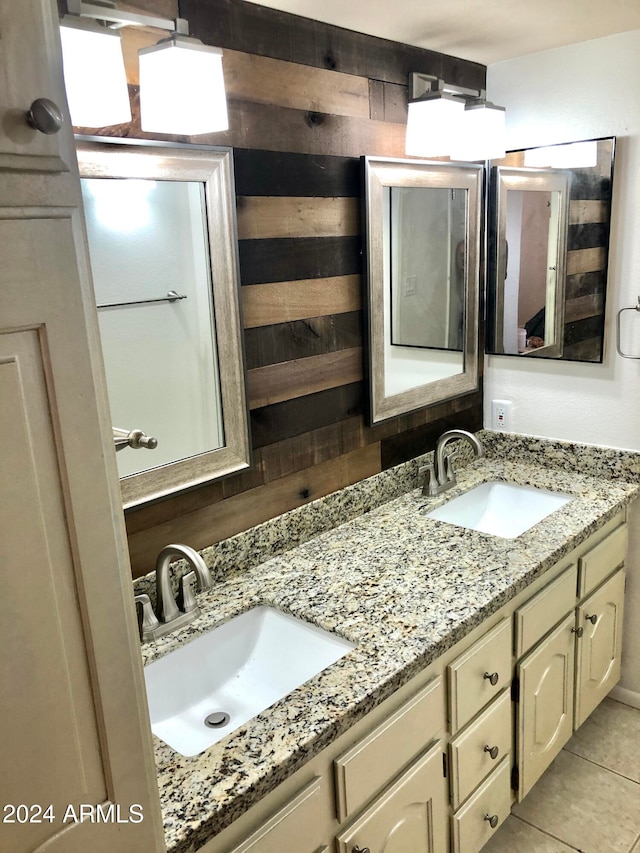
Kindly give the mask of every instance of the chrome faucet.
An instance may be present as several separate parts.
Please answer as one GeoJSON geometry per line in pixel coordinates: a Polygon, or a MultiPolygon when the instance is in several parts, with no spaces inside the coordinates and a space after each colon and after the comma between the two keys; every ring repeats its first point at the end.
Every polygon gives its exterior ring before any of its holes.
{"type": "Polygon", "coordinates": [[[425,472],[425,479],[423,489],[423,495],[436,496],[456,485],[456,477],[452,465],[452,459],[456,452],[444,456],[444,451],[447,444],[454,439],[464,439],[472,446],[476,458],[484,457],[484,449],[478,438],[472,433],[465,430],[454,429],[445,432],[439,438],[434,455],[434,462],[420,469],[420,473],[425,472]]]}
{"type": "Polygon", "coordinates": [[[193,587],[195,582],[198,591],[211,587],[211,577],[208,569],[201,556],[191,547],[178,544],[171,544],[162,549],[156,561],[156,576],[157,616],[147,594],[135,595],[135,603],[141,605],[142,615],[140,622],[140,637],[143,642],[158,639],[169,632],[190,622],[198,616],[200,611],[196,601],[193,587]],[[177,559],[184,559],[192,569],[180,578],[178,598],[174,599],[170,581],[170,564],[177,559]]]}

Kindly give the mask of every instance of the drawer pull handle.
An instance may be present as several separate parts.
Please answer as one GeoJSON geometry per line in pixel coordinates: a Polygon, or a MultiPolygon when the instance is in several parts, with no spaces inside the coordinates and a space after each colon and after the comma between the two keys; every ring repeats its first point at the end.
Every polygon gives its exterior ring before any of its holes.
{"type": "Polygon", "coordinates": [[[583,627],[573,627],[571,630],[572,633],[575,633],[578,638],[582,637],[584,633],[584,631],[583,627]]]}
{"type": "Polygon", "coordinates": [[[597,614],[596,614],[589,615],[585,615],[585,619],[590,622],[591,622],[592,626],[596,624],[598,620],[598,616],[597,614]]]}
{"type": "Polygon", "coordinates": [[[499,747],[495,746],[491,747],[485,744],[484,748],[484,752],[488,753],[493,761],[498,758],[499,752],[499,747]]]}
{"type": "Polygon", "coordinates": [[[488,673],[490,672],[485,672],[483,677],[488,680],[493,687],[498,683],[499,676],[498,672],[488,673]]]}
{"type": "Polygon", "coordinates": [[[492,815],[486,814],[484,816],[484,820],[489,822],[491,829],[495,829],[498,823],[499,819],[497,814],[492,815]]]}
{"type": "Polygon", "coordinates": [[[355,845],[352,849],[352,853],[370,853],[370,848],[366,847],[365,848],[361,848],[357,845],[355,845]]]}

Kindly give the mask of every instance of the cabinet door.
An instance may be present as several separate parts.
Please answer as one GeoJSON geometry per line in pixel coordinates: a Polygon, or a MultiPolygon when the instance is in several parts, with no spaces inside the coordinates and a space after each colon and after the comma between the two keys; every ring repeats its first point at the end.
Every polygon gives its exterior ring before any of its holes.
{"type": "Polygon", "coordinates": [[[575,619],[573,611],[541,644],[518,664],[519,691],[517,745],[519,776],[518,799],[522,799],[546,769],[572,734],[573,726],[575,636],[574,629],[575,619]]]}
{"type": "Polygon", "coordinates": [[[337,853],[351,853],[357,847],[363,850],[367,848],[373,853],[448,853],[447,790],[443,770],[443,752],[439,742],[433,746],[402,775],[397,782],[389,787],[359,819],[337,837],[337,853]]]}
{"type": "MultiPolygon", "coordinates": [[[[0,748],[0,805],[6,806],[0,826],[0,850],[15,853],[134,853],[165,850],[119,488],[97,334],[97,320],[86,263],[80,207],[80,192],[69,122],[43,146],[24,120],[30,93],[18,112],[26,138],[34,141],[33,148],[17,149],[9,135],[15,129],[11,122],[0,122],[0,506],[0,577],[4,605],[0,625],[0,726],[4,736],[0,748]],[[42,158],[51,150],[60,168],[42,158]]],[[[17,110],[23,88],[36,77],[63,94],[55,2],[0,0],[0,83],[9,80],[8,101],[17,110]]]]}
{"type": "Polygon", "coordinates": [[[625,572],[621,569],[578,607],[578,626],[583,628],[583,633],[578,642],[577,651],[575,728],[579,727],[620,679],[623,609],[625,582],[625,572]]]}

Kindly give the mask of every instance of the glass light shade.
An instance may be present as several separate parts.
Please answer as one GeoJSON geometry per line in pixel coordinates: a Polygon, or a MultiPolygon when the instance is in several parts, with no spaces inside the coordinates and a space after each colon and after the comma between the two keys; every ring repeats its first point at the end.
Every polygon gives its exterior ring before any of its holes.
{"type": "Polygon", "coordinates": [[[62,19],[60,26],[65,84],[71,119],[74,126],[96,128],[129,122],[131,118],[131,113],[120,34],[97,25],[72,22],[62,19]]]}
{"type": "Polygon", "coordinates": [[[464,101],[446,94],[440,93],[433,96],[409,102],[405,149],[408,155],[431,157],[449,155],[452,143],[458,134],[459,123],[464,113],[464,101]]]}
{"type": "Polygon", "coordinates": [[[450,155],[452,160],[473,161],[503,158],[505,156],[506,116],[505,109],[490,103],[468,105],[465,110],[459,134],[452,146],[450,155]]]}
{"type": "Polygon", "coordinates": [[[219,48],[206,46],[196,39],[178,35],[174,35],[153,46],[139,51],[141,126],[144,131],[169,134],[194,135],[225,130],[229,127],[222,64],[222,52],[219,48]]]}

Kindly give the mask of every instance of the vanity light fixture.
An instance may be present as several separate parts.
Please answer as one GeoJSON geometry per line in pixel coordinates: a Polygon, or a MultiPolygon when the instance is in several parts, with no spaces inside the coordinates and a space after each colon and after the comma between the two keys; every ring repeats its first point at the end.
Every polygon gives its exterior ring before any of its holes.
{"type": "Polygon", "coordinates": [[[99,127],[131,121],[131,117],[124,65],[118,30],[127,26],[147,27],[169,31],[170,35],[152,46],[139,50],[141,127],[145,131],[189,136],[229,129],[222,65],[222,49],[204,44],[189,35],[188,22],[180,17],[174,20],[118,10],[113,0],[90,3],[79,0],[67,0],[68,13],[60,22],[62,39],[65,80],[72,122],[76,126],[99,127]],[[89,40],[91,33],[116,46],[113,61],[108,67],[89,40]],[[117,93],[119,109],[107,109],[112,93],[117,93]]]}
{"type": "Polygon", "coordinates": [[[503,157],[505,153],[505,109],[486,100],[484,90],[470,89],[450,84],[434,76],[413,72],[409,79],[409,104],[405,150],[408,155],[426,157],[447,156],[455,160],[475,161],[503,157]]]}

